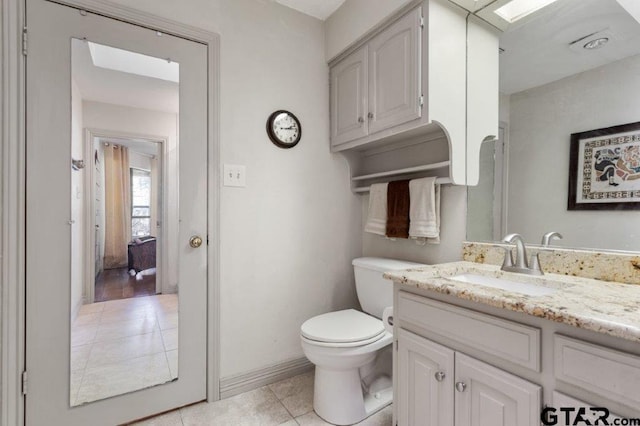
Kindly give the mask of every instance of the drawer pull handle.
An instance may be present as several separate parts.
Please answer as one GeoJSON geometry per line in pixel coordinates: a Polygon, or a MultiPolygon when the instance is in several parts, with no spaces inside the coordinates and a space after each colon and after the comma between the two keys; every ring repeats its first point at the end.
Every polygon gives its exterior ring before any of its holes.
{"type": "Polygon", "coordinates": [[[459,392],[463,392],[465,391],[467,386],[466,383],[462,382],[457,382],[455,385],[456,390],[459,392]]]}
{"type": "Polygon", "coordinates": [[[442,382],[445,379],[446,375],[444,372],[440,371],[439,371],[434,374],[435,378],[438,382],[442,382]]]}

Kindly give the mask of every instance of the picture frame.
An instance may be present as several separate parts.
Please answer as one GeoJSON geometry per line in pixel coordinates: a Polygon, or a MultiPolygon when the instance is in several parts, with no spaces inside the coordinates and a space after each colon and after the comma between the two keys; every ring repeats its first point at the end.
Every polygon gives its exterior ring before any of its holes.
{"type": "Polygon", "coordinates": [[[640,209],[640,122],[634,122],[610,127],[571,134],[569,174],[568,210],[631,210],[640,209]]]}

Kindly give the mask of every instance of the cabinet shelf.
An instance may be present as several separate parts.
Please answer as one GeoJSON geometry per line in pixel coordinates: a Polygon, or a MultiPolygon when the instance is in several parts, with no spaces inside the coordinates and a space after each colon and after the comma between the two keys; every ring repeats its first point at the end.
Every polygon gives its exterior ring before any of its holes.
{"type": "Polygon", "coordinates": [[[352,177],[352,181],[358,181],[377,178],[383,177],[405,175],[403,174],[415,173],[425,171],[438,169],[447,167],[450,165],[450,161],[444,161],[440,162],[426,165],[393,170],[382,172],[358,176],[352,177]]]}

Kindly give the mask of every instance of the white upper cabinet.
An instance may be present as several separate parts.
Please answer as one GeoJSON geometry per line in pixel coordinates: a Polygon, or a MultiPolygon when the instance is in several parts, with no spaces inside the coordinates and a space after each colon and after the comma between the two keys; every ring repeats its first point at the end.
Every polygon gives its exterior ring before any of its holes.
{"type": "Polygon", "coordinates": [[[369,58],[369,132],[374,133],[421,117],[420,98],[421,94],[420,89],[421,29],[422,8],[417,8],[409,13],[379,34],[370,41],[368,46],[369,58]]]}
{"type": "Polygon", "coordinates": [[[331,67],[331,140],[334,147],[416,119],[421,117],[420,97],[421,93],[421,28],[422,8],[419,7],[411,11],[379,33],[358,49],[331,67]]]}
{"type": "MultiPolygon", "coordinates": [[[[467,144],[469,139],[473,139],[472,149],[468,152],[475,158],[482,140],[497,133],[498,97],[497,82],[498,50],[498,32],[468,18],[468,12],[447,0],[424,0],[417,7],[413,2],[373,28],[330,62],[331,149],[335,152],[341,151],[347,153],[354,172],[364,174],[387,172],[368,163],[364,153],[372,149],[392,149],[406,143],[428,143],[440,139],[448,144],[449,158],[442,159],[436,154],[418,158],[398,158],[396,169],[411,168],[450,160],[448,174],[454,184],[467,184],[467,144]],[[469,36],[479,39],[470,41],[469,36]]],[[[472,178],[477,172],[477,165],[470,170],[472,178]]]]}
{"type": "Polygon", "coordinates": [[[368,74],[367,65],[367,46],[364,46],[331,69],[331,127],[332,143],[336,145],[368,135],[368,124],[367,113],[368,106],[367,95],[368,85],[367,78],[368,74]]]}

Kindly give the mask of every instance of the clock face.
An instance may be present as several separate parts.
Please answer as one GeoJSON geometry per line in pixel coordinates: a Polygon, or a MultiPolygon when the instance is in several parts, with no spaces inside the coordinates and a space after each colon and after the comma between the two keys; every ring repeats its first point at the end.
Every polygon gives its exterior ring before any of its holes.
{"type": "Polygon", "coordinates": [[[301,126],[299,121],[291,112],[281,110],[272,113],[267,122],[267,132],[272,141],[278,146],[284,148],[290,148],[294,146],[299,142],[301,135],[301,126]]]}

